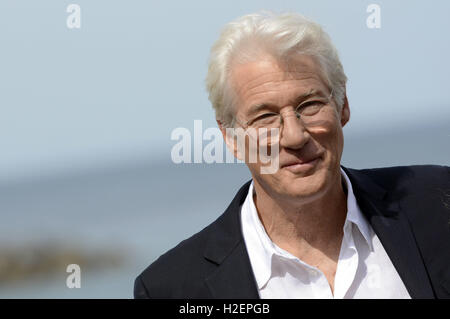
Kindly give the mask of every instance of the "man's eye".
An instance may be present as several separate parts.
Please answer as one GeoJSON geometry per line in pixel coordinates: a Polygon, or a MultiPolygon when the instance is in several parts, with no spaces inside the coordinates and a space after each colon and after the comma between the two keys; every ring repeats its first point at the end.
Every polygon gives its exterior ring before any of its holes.
{"type": "Polygon", "coordinates": [[[324,104],[323,102],[319,101],[311,101],[302,104],[298,106],[296,111],[301,114],[304,115],[313,115],[317,113],[321,108],[324,104]]]}
{"type": "Polygon", "coordinates": [[[274,113],[265,113],[256,117],[253,121],[254,122],[269,121],[273,120],[277,118],[278,114],[274,113]]]}

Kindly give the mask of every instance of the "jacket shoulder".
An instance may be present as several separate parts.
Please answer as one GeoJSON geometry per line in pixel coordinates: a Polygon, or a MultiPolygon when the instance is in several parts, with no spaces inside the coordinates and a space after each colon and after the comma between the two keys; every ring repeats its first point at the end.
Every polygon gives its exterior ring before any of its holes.
{"type": "Polygon", "coordinates": [[[182,241],[177,245],[163,254],[152,263],[136,278],[134,288],[134,294],[135,298],[180,298],[193,297],[197,292],[201,296],[204,289],[204,273],[209,271],[212,265],[203,258],[203,254],[213,222],[209,225],[194,235],[182,241]],[[193,296],[185,296],[184,291],[191,291],[193,296]]]}
{"type": "Polygon", "coordinates": [[[142,272],[135,280],[134,293],[135,298],[211,298],[205,280],[217,268],[217,264],[223,255],[225,247],[233,247],[240,238],[238,227],[239,219],[236,213],[240,210],[240,206],[245,198],[251,181],[249,181],[241,187],[228,207],[216,220],[194,235],[187,239],[182,241],[176,246],[162,255],[142,272]],[[219,254],[216,247],[221,247],[219,254]],[[212,245],[216,248],[211,249],[212,245]]]}
{"type": "Polygon", "coordinates": [[[416,242],[438,298],[448,298],[450,291],[450,271],[449,267],[450,259],[450,167],[434,165],[420,165],[382,170],[374,174],[386,175],[383,180],[390,182],[393,196],[399,200],[402,214],[406,215],[416,242]]]}
{"type": "Polygon", "coordinates": [[[406,190],[412,195],[415,193],[419,194],[423,194],[424,191],[440,188],[444,189],[450,187],[450,167],[438,165],[413,165],[409,166],[401,166],[380,168],[366,169],[359,170],[361,173],[366,174],[378,184],[389,191],[406,190]]]}
{"type": "Polygon", "coordinates": [[[446,166],[432,165],[416,165],[412,166],[404,166],[380,168],[357,170],[351,170],[355,176],[359,176],[363,175],[386,191],[384,200],[387,202],[396,202],[402,207],[401,212],[407,216],[413,228],[420,232],[431,234],[436,231],[441,230],[444,237],[447,236],[450,225],[450,167],[446,166]]]}

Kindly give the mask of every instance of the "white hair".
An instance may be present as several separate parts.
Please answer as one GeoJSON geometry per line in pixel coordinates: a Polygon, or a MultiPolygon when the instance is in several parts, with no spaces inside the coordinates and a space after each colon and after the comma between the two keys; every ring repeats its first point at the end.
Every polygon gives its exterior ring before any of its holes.
{"type": "Polygon", "coordinates": [[[219,38],[211,48],[206,84],[210,100],[216,113],[216,119],[220,121],[224,127],[231,127],[234,122],[235,106],[233,102],[233,91],[229,79],[232,64],[254,61],[262,54],[269,54],[279,61],[287,62],[299,55],[308,55],[313,57],[318,63],[329,87],[333,92],[333,97],[339,109],[343,106],[345,94],[346,77],[336,49],[327,33],[316,23],[296,13],[289,13],[277,14],[270,12],[262,12],[243,16],[227,24],[222,31],[219,38]]]}

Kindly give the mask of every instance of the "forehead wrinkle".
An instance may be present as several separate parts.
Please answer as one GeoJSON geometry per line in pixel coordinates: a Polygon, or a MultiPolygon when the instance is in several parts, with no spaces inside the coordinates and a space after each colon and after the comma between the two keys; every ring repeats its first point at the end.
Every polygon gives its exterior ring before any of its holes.
{"type": "MultiPolygon", "coordinates": [[[[281,91],[286,89],[284,88],[277,87],[268,89],[261,88],[255,92],[251,92],[253,91],[258,87],[263,86],[269,83],[267,83],[260,85],[256,86],[251,90],[244,92],[243,97],[242,95],[243,100],[251,99],[258,99],[258,96],[264,94],[280,92],[281,91]]],[[[309,92],[305,93],[297,93],[295,97],[296,101],[297,100],[302,96],[307,94],[310,95],[310,92],[315,88],[311,88],[312,84],[313,83],[309,83],[301,86],[308,88],[309,86],[309,92]]],[[[299,91],[300,85],[291,85],[293,86],[287,89],[290,91],[295,90],[299,91]]],[[[293,81],[303,81],[308,79],[317,80],[316,78],[312,78],[308,77],[309,78],[297,79],[293,81]]],[[[321,90],[319,89],[315,89],[316,93],[321,90]]],[[[259,104],[263,104],[266,102],[260,102],[262,103],[257,103],[259,104]]],[[[280,81],[276,81],[273,83],[280,82],[281,82],[281,80],[280,81]]]]}
{"type": "MultiPolygon", "coordinates": [[[[240,93],[241,91],[245,89],[252,84],[252,82],[259,80],[262,76],[263,77],[270,75],[280,73],[284,73],[281,71],[277,71],[275,72],[268,72],[261,74],[257,76],[251,80],[245,83],[241,87],[236,90],[236,93],[240,93]]],[[[250,90],[254,88],[255,87],[259,86],[259,84],[257,84],[254,86],[249,88],[248,90],[250,90]]]]}
{"type": "Polygon", "coordinates": [[[239,94],[242,90],[246,89],[249,91],[256,87],[263,85],[265,85],[271,83],[275,83],[290,80],[303,80],[306,78],[304,77],[296,78],[292,76],[291,77],[287,76],[283,76],[284,75],[288,75],[297,73],[304,74],[311,74],[316,75],[316,73],[315,72],[311,72],[289,71],[277,71],[275,72],[267,72],[257,76],[251,80],[247,82],[237,90],[235,91],[239,94]],[[278,79],[275,79],[268,82],[264,82],[260,84],[257,84],[249,88],[247,87],[249,86],[254,82],[260,79],[260,78],[268,76],[274,74],[279,74],[283,75],[278,79]]]}
{"type": "MultiPolygon", "coordinates": [[[[255,94],[272,91],[276,91],[276,89],[271,88],[273,89],[268,90],[266,89],[262,89],[266,86],[271,85],[279,83],[287,83],[298,82],[308,80],[317,80],[313,77],[309,76],[304,76],[306,77],[295,79],[291,79],[285,80],[287,79],[274,80],[269,82],[265,82],[254,86],[253,87],[248,89],[247,91],[251,94],[255,94]],[[261,87],[261,91],[258,91],[254,93],[252,93],[253,90],[260,87],[261,87]],[[288,81],[290,82],[285,82],[288,81]]],[[[293,87],[297,87],[299,85],[294,84],[293,87]]],[[[283,89],[282,87],[281,89],[277,89],[279,90],[283,89]]]]}
{"type": "MultiPolygon", "coordinates": [[[[295,96],[294,99],[297,103],[298,100],[305,99],[309,97],[313,96],[319,93],[322,90],[318,89],[310,88],[308,92],[300,94],[295,96]]],[[[249,108],[248,113],[253,113],[273,103],[267,102],[260,102],[262,103],[258,103],[252,104],[249,108]]],[[[269,91],[261,92],[262,93],[272,92],[276,92],[279,90],[267,90],[269,91]]]]}
{"type": "Polygon", "coordinates": [[[241,64],[235,64],[231,71],[231,78],[234,78],[233,84],[236,95],[240,94],[242,90],[250,90],[259,85],[252,86],[253,83],[267,76],[280,74],[282,79],[291,78],[295,78],[295,74],[313,74],[321,80],[322,80],[320,67],[317,62],[313,57],[306,55],[294,56],[292,61],[287,62],[279,59],[269,54],[268,54],[252,62],[241,64]],[[245,83],[240,87],[235,86],[238,78],[235,77],[241,73],[248,74],[257,73],[259,70],[260,74],[245,83]]]}
{"type": "MultiPolygon", "coordinates": [[[[247,97],[251,95],[259,93],[260,92],[253,93],[252,91],[256,88],[261,87],[261,90],[266,91],[268,90],[263,88],[267,86],[272,86],[281,83],[286,83],[299,82],[307,80],[318,80],[319,82],[323,82],[320,77],[314,72],[289,72],[292,73],[299,73],[303,76],[297,77],[289,77],[283,76],[282,78],[264,82],[256,84],[252,87],[248,87],[250,83],[257,79],[248,82],[243,86],[241,88],[237,94],[242,93],[243,97],[247,97]]],[[[257,77],[260,78],[261,76],[257,77]]],[[[264,74],[265,75],[268,73],[264,74]]]]}

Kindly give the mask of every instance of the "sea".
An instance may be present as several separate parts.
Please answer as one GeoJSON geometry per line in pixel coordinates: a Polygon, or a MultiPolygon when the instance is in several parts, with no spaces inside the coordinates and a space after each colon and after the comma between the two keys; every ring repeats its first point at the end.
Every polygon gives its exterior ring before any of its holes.
{"type": "MultiPolygon", "coordinates": [[[[0,298],[132,298],[134,278],[163,253],[207,226],[223,213],[239,188],[251,177],[245,164],[173,164],[168,150],[166,154],[150,155],[112,165],[70,170],[51,175],[0,182],[0,298]],[[81,270],[79,288],[69,288],[67,265],[78,262],[81,270]]],[[[437,124],[366,132],[346,136],[342,165],[353,168],[366,168],[391,166],[432,164],[450,166],[450,121],[444,120],[437,124]]]]}

